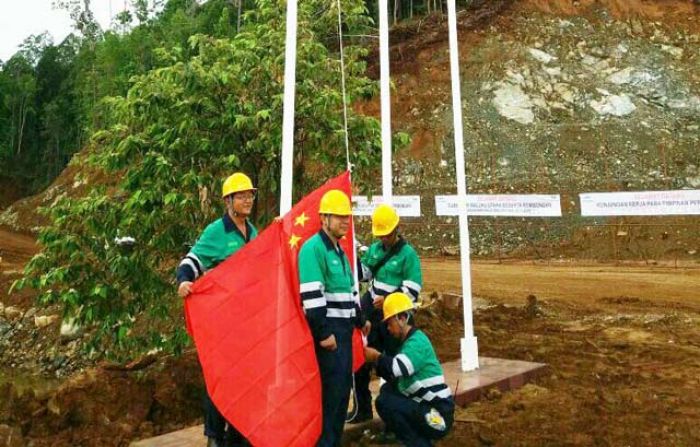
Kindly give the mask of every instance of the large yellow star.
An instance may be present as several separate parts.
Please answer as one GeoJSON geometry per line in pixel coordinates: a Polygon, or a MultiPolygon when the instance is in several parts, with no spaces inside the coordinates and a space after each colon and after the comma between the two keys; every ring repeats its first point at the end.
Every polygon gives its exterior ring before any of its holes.
{"type": "Polygon", "coordinates": [[[308,219],[309,221],[309,218],[304,212],[296,218],[295,221],[294,225],[296,226],[297,225],[304,227],[305,224],[308,219]]]}
{"type": "Polygon", "coordinates": [[[292,235],[289,240],[290,249],[291,248],[298,248],[298,244],[301,239],[302,238],[298,236],[293,234],[292,235]]]}

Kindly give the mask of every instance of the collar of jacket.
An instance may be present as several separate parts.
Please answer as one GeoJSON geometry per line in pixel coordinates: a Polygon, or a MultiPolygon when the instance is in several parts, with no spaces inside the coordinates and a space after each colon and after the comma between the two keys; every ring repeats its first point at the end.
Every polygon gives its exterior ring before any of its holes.
{"type": "Polygon", "coordinates": [[[401,344],[405,343],[410,337],[416,333],[418,329],[414,326],[412,326],[405,338],[402,342],[401,344]]]}
{"type": "Polygon", "coordinates": [[[247,232],[247,237],[244,236],[239,229],[235,224],[227,212],[225,212],[222,218],[224,226],[225,232],[229,233],[233,231],[237,232],[241,237],[241,238],[247,242],[250,240],[251,230],[252,230],[252,226],[247,218],[245,221],[247,232]]]}
{"type": "Polygon", "coordinates": [[[344,253],[338,242],[334,247],[334,245],[330,238],[322,228],[319,232],[319,233],[326,247],[330,250],[334,250],[337,252],[342,252],[344,253]]]}

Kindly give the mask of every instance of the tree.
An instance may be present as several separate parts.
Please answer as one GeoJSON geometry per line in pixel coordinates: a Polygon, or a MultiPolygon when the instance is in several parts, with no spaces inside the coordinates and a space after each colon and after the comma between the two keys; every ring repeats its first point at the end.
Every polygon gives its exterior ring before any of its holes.
{"type": "Polygon", "coordinates": [[[92,0],[55,0],[52,5],[56,8],[63,9],[67,11],[74,22],[75,28],[88,40],[96,42],[102,33],[101,27],[95,18],[90,6],[92,0]]]}
{"type": "Polygon", "coordinates": [[[65,164],[67,148],[79,148],[77,112],[74,102],[72,77],[76,48],[73,40],[69,38],[57,46],[53,45],[51,37],[46,34],[31,36],[25,40],[20,49],[0,70],[0,150],[8,168],[4,176],[19,181],[28,192],[34,187],[44,186],[57,175],[65,164]]]}
{"type": "Polygon", "coordinates": [[[34,112],[34,97],[37,89],[33,68],[30,61],[22,54],[18,53],[9,60],[3,67],[3,72],[6,78],[6,93],[3,99],[3,104],[10,116],[9,125],[9,147],[15,156],[21,155],[25,138],[25,132],[28,116],[34,112]]]}

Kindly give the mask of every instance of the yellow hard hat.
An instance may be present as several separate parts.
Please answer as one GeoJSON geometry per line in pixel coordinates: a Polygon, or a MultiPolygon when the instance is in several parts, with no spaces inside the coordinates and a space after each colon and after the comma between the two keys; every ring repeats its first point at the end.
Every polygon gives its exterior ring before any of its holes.
{"type": "Polygon", "coordinates": [[[322,197],[320,202],[319,211],[320,214],[329,214],[343,216],[348,216],[352,214],[352,210],[349,197],[342,191],[337,189],[333,189],[326,192],[322,197]]]}
{"type": "Polygon", "coordinates": [[[386,236],[392,233],[399,223],[399,217],[396,211],[392,206],[385,204],[379,204],[373,213],[372,218],[372,234],[376,237],[386,236]]]}
{"type": "Polygon", "coordinates": [[[236,172],[230,176],[224,181],[222,189],[222,197],[225,197],[231,194],[244,191],[254,191],[257,189],[253,187],[253,184],[251,180],[247,175],[240,172],[236,172]]]}
{"type": "Polygon", "coordinates": [[[388,295],[385,299],[383,305],[383,311],[384,317],[383,322],[394,316],[407,311],[415,309],[414,303],[412,301],[407,295],[401,292],[395,292],[388,295]]]}

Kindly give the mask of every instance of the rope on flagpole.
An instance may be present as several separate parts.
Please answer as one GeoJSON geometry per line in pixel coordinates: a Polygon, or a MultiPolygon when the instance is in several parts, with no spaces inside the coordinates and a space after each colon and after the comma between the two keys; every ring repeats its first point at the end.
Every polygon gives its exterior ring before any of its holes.
{"type": "Polygon", "coordinates": [[[340,53],[341,77],[341,86],[343,107],[344,127],[344,138],[346,154],[346,163],[348,171],[352,171],[352,166],[350,160],[349,147],[348,124],[347,109],[346,86],[345,74],[344,55],[341,9],[341,4],[340,0],[337,0],[338,26],[339,45],[340,53]]]}
{"type": "MultiPolygon", "coordinates": [[[[344,137],[346,156],[346,165],[352,180],[352,165],[350,159],[349,143],[348,120],[347,108],[346,85],[344,57],[344,51],[342,25],[341,2],[337,0],[338,30],[339,47],[340,51],[341,85],[343,107],[344,129],[344,137]]],[[[351,392],[353,404],[353,410],[345,420],[353,420],[357,415],[359,410],[356,390],[355,375],[353,372],[352,377],[352,385],[351,392]]],[[[352,246],[353,254],[353,262],[356,263],[357,257],[357,241],[355,235],[354,219],[351,218],[351,228],[353,236],[353,242],[352,246]]],[[[357,267],[355,264],[354,273],[354,294],[356,294],[356,300],[359,305],[359,280],[357,267]]]]}

